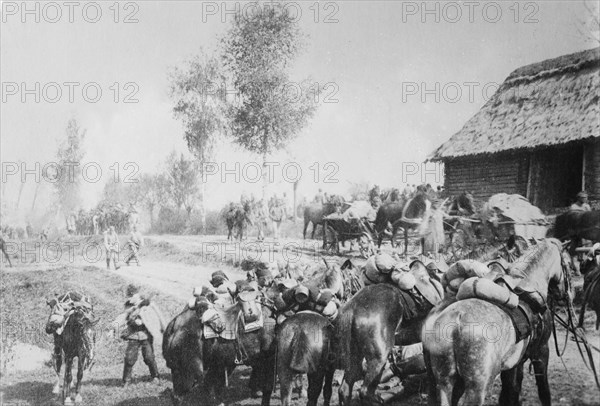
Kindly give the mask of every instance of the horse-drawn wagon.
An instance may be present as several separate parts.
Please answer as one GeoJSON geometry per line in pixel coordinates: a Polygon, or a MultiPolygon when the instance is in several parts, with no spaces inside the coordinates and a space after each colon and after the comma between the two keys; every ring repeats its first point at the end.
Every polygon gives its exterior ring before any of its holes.
{"type": "Polygon", "coordinates": [[[323,219],[324,228],[323,239],[323,249],[331,251],[335,250],[336,254],[339,254],[339,244],[348,241],[357,242],[361,256],[367,258],[375,253],[375,246],[374,215],[374,211],[367,202],[354,202],[343,214],[337,213],[330,214],[323,219]]]}

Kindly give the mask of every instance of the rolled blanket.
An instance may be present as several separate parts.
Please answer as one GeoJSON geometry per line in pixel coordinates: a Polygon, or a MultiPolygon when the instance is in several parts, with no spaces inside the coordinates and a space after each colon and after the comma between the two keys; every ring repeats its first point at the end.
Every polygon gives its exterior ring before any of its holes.
{"type": "Polygon", "coordinates": [[[484,263],[473,260],[461,260],[453,264],[443,276],[442,279],[442,286],[445,291],[449,291],[455,293],[463,280],[473,277],[482,277],[488,274],[490,270],[484,263]]]}
{"type": "Polygon", "coordinates": [[[517,295],[511,292],[506,288],[499,285],[488,279],[476,277],[472,277],[465,280],[461,283],[456,296],[457,300],[462,300],[470,298],[478,298],[511,308],[516,308],[519,302],[519,299],[517,295]]]}

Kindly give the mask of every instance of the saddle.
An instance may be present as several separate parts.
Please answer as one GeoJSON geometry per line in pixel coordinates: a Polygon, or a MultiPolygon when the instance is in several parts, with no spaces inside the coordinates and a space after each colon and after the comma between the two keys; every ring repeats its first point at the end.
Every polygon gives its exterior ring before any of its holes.
{"type": "MultiPolygon", "coordinates": [[[[233,311],[234,307],[239,306],[236,304],[226,306],[215,303],[213,311],[207,310],[203,316],[203,328],[204,338],[209,339],[219,337],[226,340],[239,340],[239,335],[238,327],[240,318],[244,316],[239,312],[233,311]],[[213,322],[217,317],[220,321],[220,323],[213,322]]],[[[264,324],[264,317],[261,309],[259,306],[259,315],[256,321],[244,325],[244,332],[251,332],[262,328],[264,324]]],[[[253,301],[257,299],[258,292],[254,290],[250,291],[243,291],[238,294],[238,300],[243,301],[253,301]]]]}
{"type": "Polygon", "coordinates": [[[433,278],[431,278],[424,263],[422,267],[417,267],[413,268],[411,263],[411,272],[415,279],[415,284],[414,288],[427,300],[427,302],[433,306],[440,302],[443,296],[443,289],[441,284],[433,278]]]}

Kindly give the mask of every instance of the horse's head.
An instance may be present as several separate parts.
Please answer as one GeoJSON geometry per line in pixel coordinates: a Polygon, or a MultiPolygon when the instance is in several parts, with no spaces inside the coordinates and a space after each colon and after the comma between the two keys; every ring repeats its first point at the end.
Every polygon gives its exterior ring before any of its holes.
{"type": "Polygon", "coordinates": [[[45,330],[47,334],[51,334],[55,332],[59,328],[63,325],[65,318],[66,311],[60,306],[57,298],[53,298],[46,301],[51,310],[51,312],[48,318],[46,325],[45,330]]]}

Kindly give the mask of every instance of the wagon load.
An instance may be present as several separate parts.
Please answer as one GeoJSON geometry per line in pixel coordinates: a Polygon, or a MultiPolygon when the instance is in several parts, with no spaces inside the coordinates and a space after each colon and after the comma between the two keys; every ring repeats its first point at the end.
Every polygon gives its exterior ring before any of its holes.
{"type": "Polygon", "coordinates": [[[347,222],[350,222],[354,220],[364,219],[371,222],[375,221],[376,212],[369,202],[365,201],[355,201],[342,213],[333,213],[326,217],[326,219],[333,220],[337,220],[341,219],[347,222]]]}
{"type": "Polygon", "coordinates": [[[548,223],[546,217],[539,208],[533,205],[523,196],[516,194],[509,195],[505,193],[501,193],[492,196],[484,206],[481,213],[481,219],[490,226],[495,235],[505,240],[512,235],[520,236],[526,239],[535,239],[544,238],[546,234],[548,223]]]}

